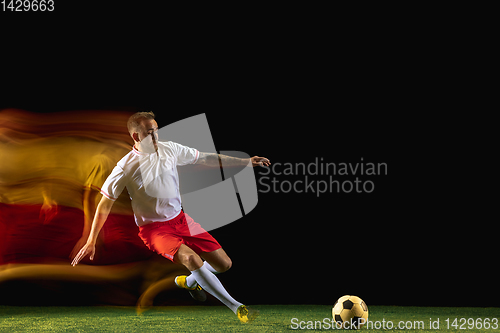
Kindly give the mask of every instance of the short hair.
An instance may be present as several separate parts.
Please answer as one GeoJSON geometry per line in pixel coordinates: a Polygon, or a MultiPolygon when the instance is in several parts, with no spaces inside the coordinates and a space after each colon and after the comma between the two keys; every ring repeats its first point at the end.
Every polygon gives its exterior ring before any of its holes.
{"type": "Polygon", "coordinates": [[[129,119],[127,123],[127,127],[129,131],[130,134],[137,132],[140,126],[140,122],[144,119],[155,119],[155,114],[151,111],[147,112],[138,112],[132,115],[129,119]]]}

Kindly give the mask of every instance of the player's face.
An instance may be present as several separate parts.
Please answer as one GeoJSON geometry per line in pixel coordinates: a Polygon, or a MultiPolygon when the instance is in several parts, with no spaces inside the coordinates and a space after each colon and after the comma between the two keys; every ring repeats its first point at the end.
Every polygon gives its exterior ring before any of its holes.
{"type": "Polygon", "coordinates": [[[146,119],[141,122],[141,131],[139,134],[138,132],[140,141],[144,139],[148,136],[152,134],[153,139],[153,143],[155,147],[156,150],[157,148],[157,141],[156,143],[157,136],[155,135],[158,130],[158,126],[157,122],[153,119],[146,119]]]}

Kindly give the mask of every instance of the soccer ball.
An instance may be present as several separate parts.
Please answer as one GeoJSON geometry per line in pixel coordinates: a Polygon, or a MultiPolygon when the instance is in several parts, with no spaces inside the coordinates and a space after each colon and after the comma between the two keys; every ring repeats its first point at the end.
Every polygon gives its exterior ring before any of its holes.
{"type": "Polygon", "coordinates": [[[346,295],[341,297],[340,297],[334,305],[332,310],[332,314],[338,328],[351,329],[359,329],[367,322],[368,318],[368,308],[365,302],[360,298],[356,296],[350,295],[346,295]]]}

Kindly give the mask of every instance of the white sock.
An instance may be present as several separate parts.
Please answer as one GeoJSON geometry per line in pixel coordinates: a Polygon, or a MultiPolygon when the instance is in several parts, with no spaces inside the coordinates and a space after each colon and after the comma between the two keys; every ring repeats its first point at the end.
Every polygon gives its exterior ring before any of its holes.
{"type": "Polygon", "coordinates": [[[242,303],[240,303],[235,300],[229,295],[216,276],[212,273],[209,270],[204,264],[202,267],[198,269],[191,272],[193,277],[202,288],[218,299],[234,312],[236,314],[238,307],[242,305],[242,303]]]}
{"type": "Polygon", "coordinates": [[[190,288],[192,288],[196,286],[197,284],[197,282],[195,278],[191,273],[190,275],[186,277],[186,285],[190,288]]]}
{"type": "MultiPolygon", "coordinates": [[[[196,280],[192,274],[188,276],[187,275],[186,282],[187,286],[190,288],[195,287],[197,283],[196,280]]],[[[214,274],[219,274],[209,263],[205,261],[203,266],[207,268],[208,270],[214,274]]]]}
{"type": "Polygon", "coordinates": [[[204,263],[204,265],[208,270],[214,274],[219,274],[219,272],[214,269],[206,260],[204,263]]]}

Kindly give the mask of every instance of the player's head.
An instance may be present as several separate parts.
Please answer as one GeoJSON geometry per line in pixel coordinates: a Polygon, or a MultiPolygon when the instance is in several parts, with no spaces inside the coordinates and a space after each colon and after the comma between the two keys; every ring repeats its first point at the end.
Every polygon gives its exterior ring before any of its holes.
{"type": "Polygon", "coordinates": [[[150,111],[151,112],[138,112],[132,115],[129,119],[127,123],[128,130],[131,136],[135,142],[140,142],[149,135],[153,132],[157,131],[158,127],[157,123],[154,119],[155,117],[154,113],[150,111]]]}

